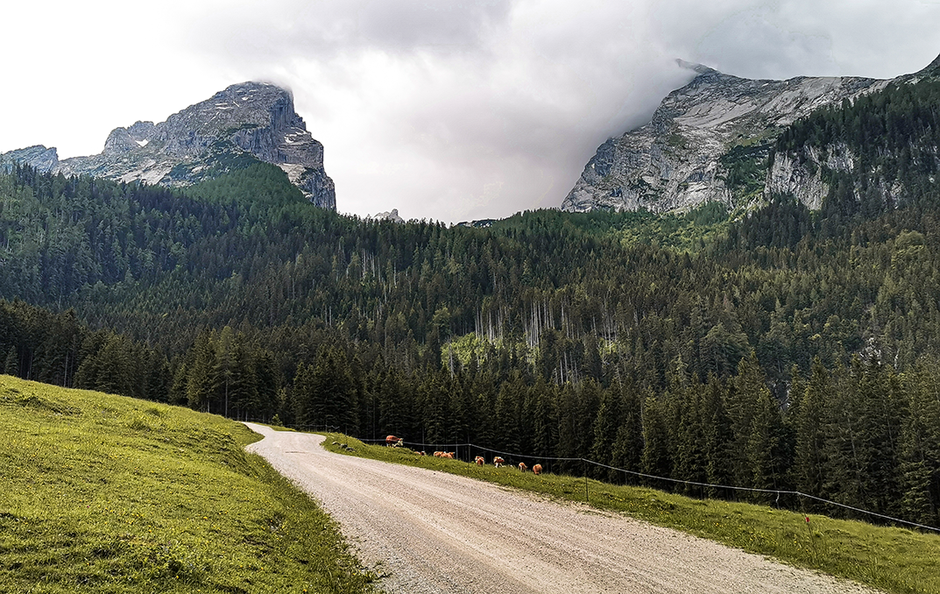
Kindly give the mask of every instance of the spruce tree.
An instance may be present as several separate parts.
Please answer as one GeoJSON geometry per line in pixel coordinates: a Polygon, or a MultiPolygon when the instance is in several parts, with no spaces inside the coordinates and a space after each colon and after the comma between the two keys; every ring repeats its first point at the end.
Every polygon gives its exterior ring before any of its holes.
{"type": "MultiPolygon", "coordinates": [[[[646,474],[668,478],[672,477],[672,461],[670,457],[669,431],[667,429],[661,402],[652,396],[648,396],[645,402],[643,410],[643,438],[644,446],[641,461],[642,471],[646,474]]],[[[668,487],[669,483],[663,483],[653,486],[668,487]]]]}
{"type": "Polygon", "coordinates": [[[936,360],[930,359],[918,362],[917,369],[906,378],[906,390],[908,401],[908,412],[905,417],[901,437],[900,460],[900,481],[903,488],[902,493],[901,508],[903,516],[912,521],[936,527],[940,525],[940,393],[937,388],[940,377],[936,360]]]}
{"type": "MultiPolygon", "coordinates": [[[[810,378],[803,389],[803,394],[793,394],[794,401],[799,403],[795,410],[791,410],[795,435],[794,459],[791,474],[795,489],[803,493],[817,497],[824,497],[825,476],[829,465],[826,455],[827,429],[827,417],[831,412],[830,397],[833,389],[828,372],[818,357],[813,360],[810,378]]],[[[811,509],[817,506],[812,500],[806,500],[805,505],[811,509]]]]}
{"type": "MultiPolygon", "coordinates": [[[[726,389],[723,381],[710,374],[702,404],[706,481],[713,485],[730,485],[734,482],[732,449],[734,445],[734,436],[730,420],[725,409],[726,389]]],[[[707,494],[711,497],[730,497],[731,493],[716,487],[709,487],[707,494]]]]}
{"type": "MultiPolygon", "coordinates": [[[[623,404],[620,390],[613,388],[602,390],[598,410],[593,429],[593,441],[590,458],[595,461],[612,466],[613,450],[618,431],[623,423],[623,404]]],[[[620,473],[613,470],[600,471],[599,476],[605,477],[609,482],[616,482],[620,473]]]]}
{"type": "Polygon", "coordinates": [[[17,376],[19,371],[19,367],[18,354],[15,346],[11,346],[6,356],[3,373],[7,375],[17,376]]]}
{"type": "Polygon", "coordinates": [[[204,330],[197,338],[193,346],[192,364],[188,370],[188,377],[186,393],[189,407],[198,410],[212,412],[217,388],[219,384],[216,374],[217,370],[216,359],[215,339],[212,333],[204,330]]]}
{"type": "MultiPolygon", "coordinates": [[[[632,381],[619,388],[622,392],[623,412],[623,420],[617,431],[612,454],[612,466],[634,472],[639,472],[643,448],[642,403],[646,400],[632,381]]],[[[624,478],[631,482],[635,482],[628,473],[624,478]]]]}

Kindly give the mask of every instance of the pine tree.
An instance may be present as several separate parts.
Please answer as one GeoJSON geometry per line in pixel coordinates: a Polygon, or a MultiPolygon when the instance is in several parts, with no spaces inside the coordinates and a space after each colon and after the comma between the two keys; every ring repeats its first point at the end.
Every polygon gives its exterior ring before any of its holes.
{"type": "MultiPolygon", "coordinates": [[[[676,428],[674,466],[673,477],[680,480],[701,483],[705,481],[707,464],[705,449],[706,441],[703,420],[704,412],[702,408],[702,386],[696,380],[683,387],[673,385],[668,398],[674,400],[675,410],[679,418],[676,428]]],[[[680,488],[686,493],[691,495],[702,493],[701,488],[693,485],[685,485],[680,488]]]]}
{"type": "Polygon", "coordinates": [[[750,356],[741,360],[738,366],[738,374],[734,377],[727,395],[726,409],[730,420],[733,435],[732,460],[733,477],[735,486],[746,487],[752,486],[755,474],[753,462],[749,456],[750,445],[752,438],[754,417],[758,413],[765,394],[769,399],[769,391],[765,383],[764,375],[753,351],[750,356]]]}
{"type": "MultiPolygon", "coordinates": [[[[595,461],[607,465],[613,465],[613,451],[618,432],[624,421],[623,398],[619,389],[611,388],[601,391],[599,406],[593,429],[593,441],[590,458],[595,461]]],[[[619,471],[609,469],[599,471],[599,476],[610,482],[617,482],[620,476],[619,471]]]]}
{"type": "Polygon", "coordinates": [[[906,384],[909,403],[901,438],[900,469],[903,494],[901,505],[902,512],[908,520],[933,526],[940,526],[940,396],[937,389],[939,378],[937,361],[926,360],[919,363],[915,372],[907,378],[906,384]]]}
{"type": "Polygon", "coordinates": [[[541,457],[553,457],[556,440],[557,417],[554,405],[555,397],[555,388],[546,382],[542,378],[538,378],[535,384],[530,390],[532,397],[533,404],[531,408],[532,428],[532,446],[531,451],[534,456],[541,457]]]}
{"type": "Polygon", "coordinates": [[[419,394],[420,406],[422,413],[425,438],[429,443],[441,448],[453,442],[453,436],[449,430],[448,422],[450,418],[450,400],[445,378],[449,378],[449,373],[445,370],[438,370],[437,372],[427,374],[421,385],[419,394]]]}
{"type": "MultiPolygon", "coordinates": [[[[726,389],[722,381],[710,374],[702,404],[705,466],[707,482],[713,485],[731,485],[734,481],[732,448],[734,444],[734,437],[730,420],[725,409],[726,389]]],[[[711,486],[706,493],[711,497],[730,497],[731,493],[726,490],[711,486]]]]}
{"type": "MultiPolygon", "coordinates": [[[[824,497],[825,474],[830,465],[826,457],[827,427],[827,417],[831,412],[830,395],[833,389],[828,374],[818,357],[814,359],[809,380],[806,384],[802,395],[794,394],[795,402],[799,403],[795,410],[791,410],[795,435],[794,459],[791,473],[795,489],[803,493],[817,497],[824,497]]],[[[816,505],[810,499],[804,503],[811,509],[816,505]]]]}
{"type": "MultiPolygon", "coordinates": [[[[779,408],[771,396],[769,390],[765,389],[756,394],[755,414],[751,426],[751,433],[747,445],[747,456],[751,471],[750,486],[757,489],[772,490],[784,488],[783,479],[788,469],[787,461],[784,457],[784,430],[779,408]]],[[[768,494],[757,494],[756,499],[770,504],[775,498],[768,494]]]]}
{"type": "Polygon", "coordinates": [[[521,403],[519,399],[520,390],[526,389],[518,377],[513,380],[505,383],[500,388],[496,400],[495,415],[496,437],[495,441],[497,449],[505,452],[520,453],[521,447],[521,403]]]}
{"type": "MultiPolygon", "coordinates": [[[[642,404],[644,399],[634,383],[630,382],[622,386],[623,420],[617,432],[613,448],[611,464],[615,467],[634,472],[640,471],[643,448],[643,437],[642,404]]],[[[634,482],[629,474],[623,477],[630,482],[634,482]]]]}
{"type": "Polygon", "coordinates": [[[220,331],[216,346],[216,353],[213,369],[213,375],[217,384],[213,387],[213,392],[222,395],[222,413],[224,417],[229,417],[229,408],[235,363],[235,332],[230,326],[226,326],[220,331]]]}
{"type": "Polygon", "coordinates": [[[561,458],[575,459],[562,461],[558,464],[561,472],[574,473],[581,472],[581,463],[577,460],[581,457],[579,449],[579,421],[578,417],[579,411],[577,395],[573,386],[569,383],[561,386],[557,395],[558,429],[556,455],[561,458]]]}
{"type": "Polygon", "coordinates": [[[187,392],[187,402],[190,408],[211,412],[213,403],[217,395],[216,390],[219,384],[216,374],[217,369],[215,339],[212,333],[204,330],[197,338],[193,346],[192,365],[188,368],[187,392]]]}
{"type": "Polygon", "coordinates": [[[646,474],[668,478],[672,476],[672,461],[670,455],[669,433],[662,408],[661,402],[652,396],[648,396],[645,402],[643,412],[643,438],[644,446],[641,461],[642,471],[646,474]]]}
{"type": "Polygon", "coordinates": [[[17,376],[19,372],[19,357],[15,346],[11,346],[6,356],[3,373],[7,375],[17,376]]]}

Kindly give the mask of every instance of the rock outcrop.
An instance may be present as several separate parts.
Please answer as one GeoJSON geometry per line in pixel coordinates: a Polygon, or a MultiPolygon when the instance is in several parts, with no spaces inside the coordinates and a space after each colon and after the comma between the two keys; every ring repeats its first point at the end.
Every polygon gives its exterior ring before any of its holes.
{"type": "Polygon", "coordinates": [[[765,191],[789,191],[817,209],[824,189],[821,181],[802,171],[796,171],[783,159],[775,159],[772,173],[766,171],[767,158],[780,131],[793,122],[822,107],[882,88],[893,81],[854,77],[800,77],[787,80],[750,80],[724,74],[704,66],[679,62],[696,76],[687,85],[672,92],[664,99],[648,124],[605,142],[586,166],[580,178],[561,205],[563,211],[585,211],[600,209],[635,210],[642,208],[655,212],[684,211],[706,202],[717,201],[730,206],[745,205],[763,197],[765,191]]]}
{"type": "Polygon", "coordinates": [[[59,161],[57,152],[55,148],[50,148],[40,145],[36,145],[27,148],[10,151],[6,153],[0,154],[0,165],[7,164],[14,162],[24,163],[42,172],[46,172],[50,171],[56,167],[59,161]]]}
{"type": "MultiPolygon", "coordinates": [[[[66,174],[86,174],[129,182],[139,180],[154,184],[173,186],[189,185],[250,164],[258,160],[279,166],[314,205],[335,210],[335,186],[323,167],[323,145],[310,135],[303,120],[294,110],[293,99],[289,91],[270,84],[249,82],[231,86],[208,99],[172,115],[163,123],[138,122],[127,128],[117,128],[110,133],[100,154],[55,161],[49,169],[66,174]]],[[[32,146],[35,156],[22,160],[35,164],[42,149],[54,155],[55,150],[32,146]]]]}
{"type": "MultiPolygon", "coordinates": [[[[848,174],[849,178],[855,178],[853,191],[857,201],[860,197],[859,177],[864,179],[864,186],[884,203],[898,205],[909,192],[904,179],[897,178],[885,179],[879,168],[861,164],[863,160],[843,141],[830,138],[828,142],[807,143],[795,149],[775,151],[771,154],[764,184],[764,198],[774,195],[791,195],[813,210],[821,209],[824,198],[830,194],[830,184],[834,174],[848,174]]],[[[915,73],[877,82],[870,90],[882,88],[892,85],[909,84],[940,78],[940,56],[929,65],[915,73]]],[[[877,151],[886,162],[898,162],[900,158],[899,151],[880,145],[877,151]]],[[[937,145],[917,146],[923,153],[937,160],[938,149],[937,145]]],[[[909,142],[912,148],[920,142],[912,137],[909,142]]],[[[935,179],[930,177],[930,183],[935,183],[935,179]]]]}
{"type": "Polygon", "coordinates": [[[374,220],[387,221],[398,223],[405,223],[404,219],[399,215],[398,209],[392,209],[391,211],[385,212],[380,212],[366,218],[374,220]]]}

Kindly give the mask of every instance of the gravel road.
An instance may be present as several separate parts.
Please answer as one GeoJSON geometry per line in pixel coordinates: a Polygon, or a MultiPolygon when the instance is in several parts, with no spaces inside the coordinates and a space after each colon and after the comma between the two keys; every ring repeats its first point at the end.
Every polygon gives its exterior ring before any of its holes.
{"type": "Polygon", "coordinates": [[[492,593],[497,594],[548,593],[572,594],[605,593],[868,593],[875,591],[804,570],[799,570],[708,541],[575,504],[560,503],[456,475],[330,453],[321,447],[324,436],[271,430],[261,425],[247,425],[265,438],[247,448],[267,459],[276,469],[317,500],[338,523],[360,560],[383,577],[379,586],[386,592],[408,594],[492,593]]]}

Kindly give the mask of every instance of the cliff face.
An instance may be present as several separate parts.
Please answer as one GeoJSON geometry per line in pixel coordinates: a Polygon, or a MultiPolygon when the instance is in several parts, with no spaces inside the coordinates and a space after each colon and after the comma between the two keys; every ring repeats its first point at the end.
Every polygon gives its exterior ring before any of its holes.
{"type": "Polygon", "coordinates": [[[42,145],[36,145],[30,147],[14,150],[0,155],[0,166],[7,165],[12,162],[24,163],[42,172],[47,172],[53,169],[59,163],[57,152],[55,148],[48,148],[42,145]]]}
{"type": "Polygon", "coordinates": [[[635,210],[643,208],[656,212],[683,211],[708,201],[717,201],[732,206],[748,203],[762,197],[765,191],[789,189],[810,205],[821,202],[822,180],[814,180],[808,171],[795,171],[786,159],[775,159],[773,172],[767,174],[765,162],[781,129],[819,108],[885,87],[890,81],[854,77],[798,78],[783,81],[745,79],[723,74],[707,67],[679,62],[695,74],[693,80],[664,99],[648,124],[605,142],[586,166],[580,178],[561,205],[563,211],[586,211],[597,209],[635,210]]]}
{"type": "MultiPolygon", "coordinates": [[[[250,82],[231,86],[208,99],[172,115],[163,123],[139,122],[127,128],[117,128],[110,133],[100,154],[57,161],[57,157],[43,161],[44,168],[67,174],[87,174],[124,181],[141,181],[171,186],[185,186],[246,165],[255,159],[280,166],[314,205],[335,210],[335,188],[323,166],[323,145],[310,135],[303,120],[294,110],[293,100],[289,92],[273,85],[250,82]]],[[[31,164],[39,164],[39,148],[55,156],[55,149],[32,147],[31,164]]]]}
{"type": "Polygon", "coordinates": [[[826,113],[816,114],[818,121],[803,123],[815,129],[811,140],[795,132],[798,141],[784,137],[770,156],[763,196],[793,195],[811,209],[820,209],[835,183],[849,184],[854,202],[860,202],[864,193],[866,199],[896,205],[911,195],[919,184],[934,185],[937,180],[933,173],[940,165],[940,145],[932,131],[935,127],[929,113],[936,108],[937,84],[940,79],[940,56],[927,67],[916,73],[881,82],[872,88],[890,87],[890,98],[862,98],[841,112],[842,121],[820,122],[826,118],[826,113]],[[890,119],[897,129],[893,131],[891,125],[883,128],[881,122],[890,119]]]}

